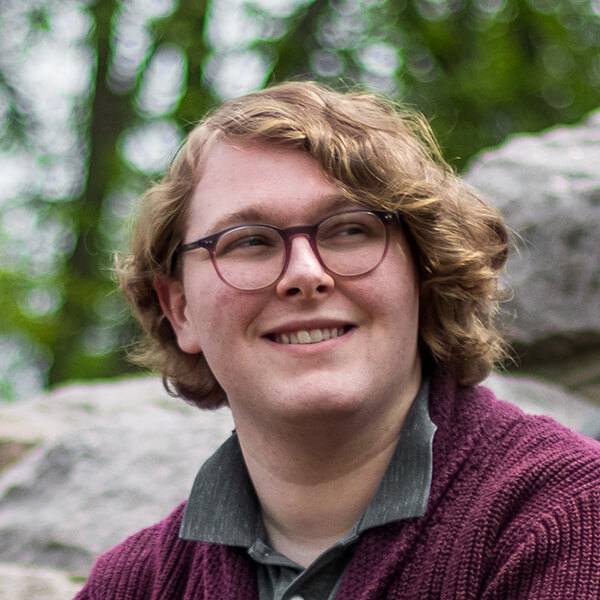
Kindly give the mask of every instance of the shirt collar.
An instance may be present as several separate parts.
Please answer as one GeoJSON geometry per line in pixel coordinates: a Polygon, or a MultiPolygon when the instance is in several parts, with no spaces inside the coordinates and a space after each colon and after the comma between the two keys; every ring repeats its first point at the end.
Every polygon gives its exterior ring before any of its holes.
{"type": "Polygon", "coordinates": [[[396,449],[374,497],[357,525],[357,533],[394,521],[423,516],[427,508],[432,477],[432,456],[433,438],[437,428],[430,418],[428,409],[429,381],[424,379],[420,389],[405,419],[396,449]]]}
{"type": "MultiPolygon", "coordinates": [[[[186,507],[179,534],[184,539],[250,548],[263,530],[258,500],[245,465],[236,432],[203,464],[196,477],[186,507]]],[[[432,445],[436,428],[429,416],[428,406],[429,384],[425,379],[406,417],[398,444],[382,480],[372,501],[349,535],[353,537],[368,529],[394,521],[425,515],[430,490],[432,471],[432,445]]]]}

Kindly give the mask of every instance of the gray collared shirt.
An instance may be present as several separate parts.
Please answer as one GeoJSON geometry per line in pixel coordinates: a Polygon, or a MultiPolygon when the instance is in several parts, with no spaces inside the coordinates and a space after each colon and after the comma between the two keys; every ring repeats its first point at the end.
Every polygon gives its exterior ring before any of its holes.
{"type": "Polygon", "coordinates": [[[397,447],[373,499],[349,533],[322,554],[305,569],[269,546],[261,515],[259,503],[246,467],[238,440],[235,433],[203,464],[195,480],[185,511],[179,535],[184,539],[245,547],[257,566],[257,578],[260,600],[331,600],[335,596],[345,570],[352,557],[356,542],[365,530],[392,522],[424,515],[428,502],[432,472],[432,444],[436,428],[428,414],[428,381],[424,380],[405,420],[397,447]]]}

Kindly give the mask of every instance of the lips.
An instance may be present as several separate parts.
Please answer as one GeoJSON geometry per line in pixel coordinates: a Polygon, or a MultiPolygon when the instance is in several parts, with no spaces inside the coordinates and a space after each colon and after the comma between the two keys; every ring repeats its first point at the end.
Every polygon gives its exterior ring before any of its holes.
{"type": "Polygon", "coordinates": [[[341,336],[348,332],[351,326],[347,325],[348,326],[328,327],[305,329],[300,329],[292,331],[274,333],[268,336],[273,341],[280,344],[311,344],[324,341],[341,336]]]}

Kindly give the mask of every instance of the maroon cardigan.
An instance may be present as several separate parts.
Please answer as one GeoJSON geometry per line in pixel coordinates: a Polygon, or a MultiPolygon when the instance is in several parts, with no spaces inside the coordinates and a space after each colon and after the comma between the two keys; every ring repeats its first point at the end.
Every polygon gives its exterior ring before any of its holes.
{"type": "MultiPolygon", "coordinates": [[[[427,512],[423,517],[404,520],[367,531],[361,538],[353,558],[344,575],[337,597],[341,600],[377,599],[452,600],[583,600],[600,599],[600,444],[555,424],[550,418],[526,416],[514,406],[496,400],[490,391],[482,387],[458,387],[445,376],[435,376],[431,386],[430,416],[438,428],[433,447],[433,479],[427,512]]],[[[252,562],[244,549],[178,539],[178,532],[184,507],[182,503],[165,520],[136,534],[97,560],[88,582],[75,600],[143,600],[257,599],[257,591],[252,562]]]]}

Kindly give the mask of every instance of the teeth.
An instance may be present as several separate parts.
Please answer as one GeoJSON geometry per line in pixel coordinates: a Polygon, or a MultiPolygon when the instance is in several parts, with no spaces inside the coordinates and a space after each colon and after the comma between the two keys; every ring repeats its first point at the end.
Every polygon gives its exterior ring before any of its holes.
{"type": "Polygon", "coordinates": [[[319,342],[323,340],[323,335],[320,329],[314,329],[309,332],[310,334],[310,341],[315,342],[319,342]]]}
{"type": "Polygon", "coordinates": [[[297,333],[298,341],[301,344],[310,343],[311,341],[311,336],[309,332],[304,330],[302,330],[297,333]]]}
{"type": "Polygon", "coordinates": [[[333,328],[301,330],[295,332],[276,334],[275,341],[282,344],[303,344],[316,343],[343,335],[345,329],[333,327],[333,328]]]}

